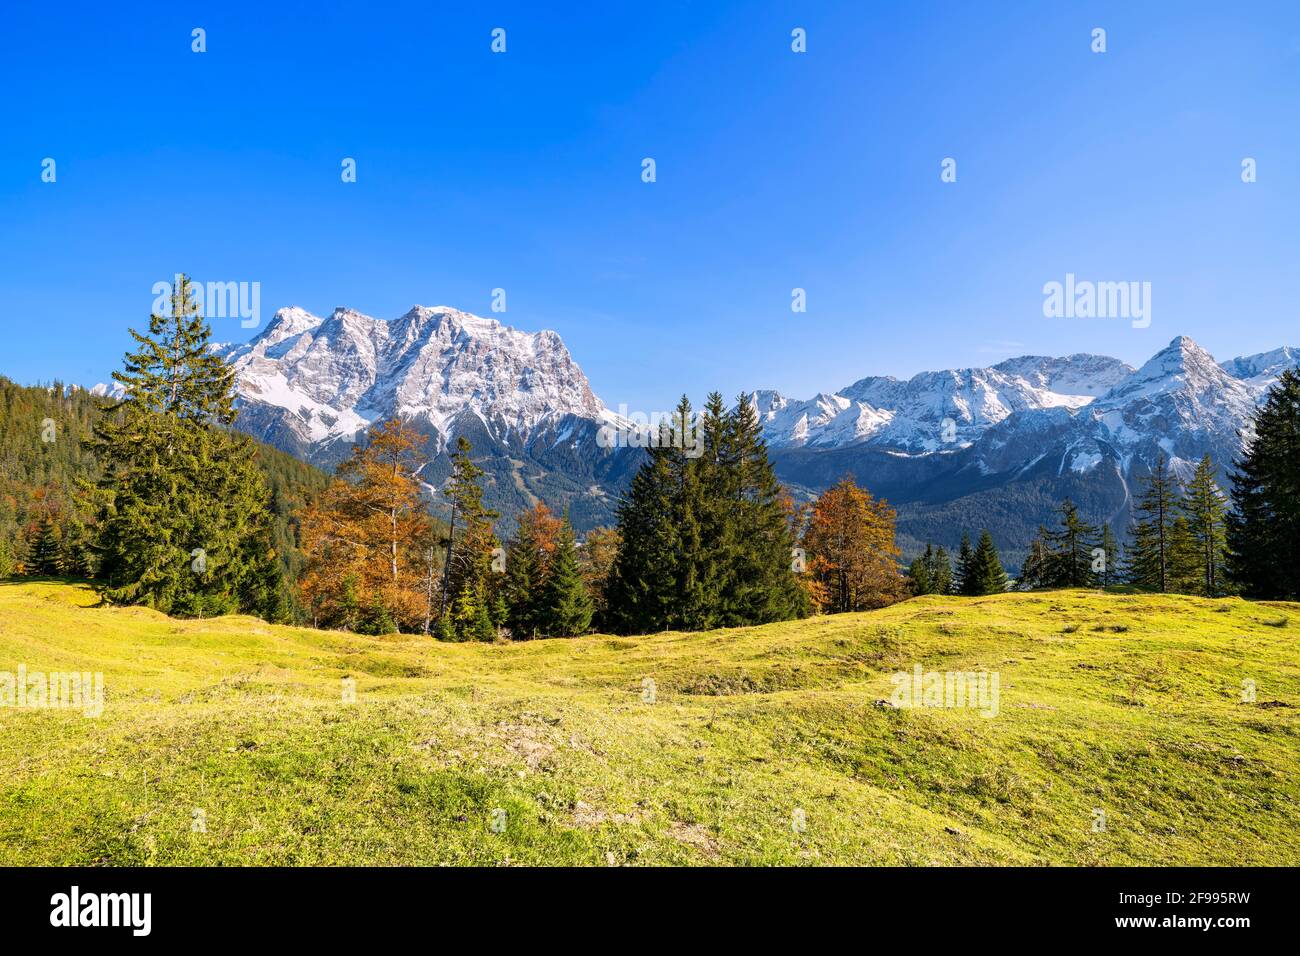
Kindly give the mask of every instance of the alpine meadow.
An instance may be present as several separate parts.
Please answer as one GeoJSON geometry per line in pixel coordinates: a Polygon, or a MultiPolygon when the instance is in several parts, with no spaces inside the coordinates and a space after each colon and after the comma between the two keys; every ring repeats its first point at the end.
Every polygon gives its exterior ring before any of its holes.
{"type": "Polygon", "coordinates": [[[0,764],[0,913],[16,941],[39,937],[368,946],[383,932],[486,927],[533,947],[564,899],[585,936],[680,935],[679,905],[739,894],[763,914],[861,913],[874,939],[931,929],[969,943],[1187,930],[1242,947],[1253,929],[1283,930],[1300,852],[1300,356],[1293,276],[1300,251],[1300,7],[1272,0],[1242,12],[1218,0],[1132,4],[793,2],[474,4],[145,4],[135,9],[14,10],[0,38],[8,142],[0,151],[0,764]]]}

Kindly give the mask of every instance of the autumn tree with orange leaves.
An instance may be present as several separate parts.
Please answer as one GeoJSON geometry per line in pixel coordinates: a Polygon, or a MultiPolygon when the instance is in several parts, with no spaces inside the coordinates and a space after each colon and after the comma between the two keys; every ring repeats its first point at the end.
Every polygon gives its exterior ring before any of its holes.
{"type": "Polygon", "coordinates": [[[307,561],[301,587],[316,626],[337,627],[372,634],[417,629],[428,621],[430,612],[429,563],[432,552],[432,529],[417,476],[423,464],[424,437],[395,418],[373,428],[365,445],[354,448],[352,457],[338,468],[338,476],[303,516],[300,530],[307,561]]]}
{"type": "Polygon", "coordinates": [[[885,501],[876,499],[846,476],[817,499],[802,540],[807,562],[807,585],[811,598],[823,612],[834,613],[878,608],[900,601],[906,594],[906,586],[898,564],[900,552],[895,542],[895,512],[885,501]]]}

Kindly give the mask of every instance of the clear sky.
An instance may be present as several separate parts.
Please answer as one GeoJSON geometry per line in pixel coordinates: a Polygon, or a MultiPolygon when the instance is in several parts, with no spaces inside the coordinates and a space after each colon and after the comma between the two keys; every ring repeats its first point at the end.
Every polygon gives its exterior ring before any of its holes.
{"type": "MultiPolygon", "coordinates": [[[[557,329],[607,404],[651,411],[672,406],[676,394],[772,386],[801,399],[869,375],[991,364],[1013,354],[1097,351],[1140,363],[1178,334],[1188,334],[1221,358],[1300,343],[1300,3],[797,2],[369,3],[7,3],[0,11],[0,373],[21,380],[103,381],[149,313],[153,285],[184,269],[200,280],[260,282],[263,323],[285,304],[325,313],[342,304],[387,319],[420,302],[490,315],[492,288],[506,289],[509,325],[557,329]],[[1151,322],[1043,317],[1043,284],[1066,277],[1152,283],[1151,322]],[[341,182],[342,158],[357,159],[357,183],[341,182]],[[792,288],[806,288],[807,313],[790,311],[792,288]],[[1256,159],[1258,182],[1242,183],[1242,158],[1256,159]],[[940,182],[943,158],[957,160],[957,182],[940,182]],[[193,28],[206,29],[207,53],[191,53],[193,28]],[[494,27],[506,29],[506,54],[490,52],[494,27]],[[790,50],[794,27],[807,30],[807,53],[790,50]],[[657,182],[642,183],[642,158],[656,159],[657,182]],[[1106,29],[1106,53],[1091,52],[1093,28],[1106,29]],[[40,181],[44,158],[56,159],[56,182],[40,181]]],[[[218,340],[248,338],[236,319],[217,319],[218,340]]]]}

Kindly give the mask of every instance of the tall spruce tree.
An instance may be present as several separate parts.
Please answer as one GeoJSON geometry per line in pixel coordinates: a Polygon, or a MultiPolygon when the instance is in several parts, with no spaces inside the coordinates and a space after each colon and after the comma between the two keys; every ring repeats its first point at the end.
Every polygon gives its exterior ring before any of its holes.
{"type": "Polygon", "coordinates": [[[969,593],[973,596],[979,596],[1003,593],[1007,587],[1007,576],[1001,563],[999,554],[989,532],[984,529],[969,564],[969,593]]]}
{"type": "Polygon", "coordinates": [[[1101,587],[1110,587],[1118,583],[1121,578],[1121,555],[1119,545],[1109,523],[1103,525],[1100,546],[1102,553],[1100,567],[1094,562],[1094,573],[1097,585],[1101,587]]]}
{"type": "Polygon", "coordinates": [[[609,610],[614,628],[621,633],[641,634],[666,629],[673,618],[675,601],[674,588],[677,572],[677,534],[672,519],[671,449],[665,441],[647,449],[648,458],[635,474],[628,491],[618,508],[618,527],[622,543],[612,571],[609,587],[609,610]]]}
{"type": "Polygon", "coordinates": [[[509,543],[503,594],[507,610],[505,620],[514,640],[525,640],[544,634],[543,592],[561,524],[541,502],[520,516],[515,535],[509,543]]]}
{"type": "Polygon", "coordinates": [[[953,587],[953,571],[950,558],[946,550],[942,547],[937,547],[934,553],[933,562],[929,569],[929,573],[933,594],[951,594],[953,587]]]}
{"type": "Polygon", "coordinates": [[[1168,591],[1173,593],[1194,594],[1202,593],[1204,574],[1200,561],[1199,545],[1192,530],[1191,523],[1185,515],[1177,514],[1174,519],[1169,533],[1167,579],[1168,591]]]}
{"type": "Polygon", "coordinates": [[[1300,600],[1300,370],[1290,369],[1283,372],[1254,416],[1254,435],[1242,456],[1236,461],[1232,494],[1233,509],[1227,520],[1228,570],[1233,581],[1245,596],[1282,600],[1300,600]]]}
{"type": "Polygon", "coordinates": [[[934,593],[930,570],[934,561],[933,546],[927,542],[926,550],[924,554],[914,559],[910,564],[908,570],[908,577],[912,593],[919,596],[934,593]]]}
{"type": "Polygon", "coordinates": [[[103,467],[100,484],[109,502],[99,523],[102,593],[111,602],[145,604],[167,613],[193,617],[241,610],[280,620],[288,614],[287,591],[272,543],[271,497],[250,438],[231,430],[236,414],[233,370],[208,348],[210,333],[188,277],[178,276],[168,315],[151,315],[147,335],[130,330],[138,348],[126,356],[123,370],[112,374],[125,393],[95,426],[95,448],[103,467]]]}
{"type": "Polygon", "coordinates": [[[1225,569],[1227,501],[1215,480],[1215,468],[1208,452],[1203,458],[1177,506],[1186,518],[1196,551],[1196,565],[1199,573],[1195,591],[1209,597],[1218,597],[1226,592],[1227,580],[1225,569]]]}
{"type": "Polygon", "coordinates": [[[972,572],[973,568],[974,553],[968,532],[963,531],[958,555],[955,579],[955,593],[969,597],[974,594],[974,580],[972,572]]]}
{"type": "Polygon", "coordinates": [[[668,462],[670,478],[670,498],[677,550],[672,613],[665,625],[684,630],[703,630],[717,625],[722,600],[721,585],[715,574],[716,564],[711,546],[706,544],[707,530],[720,526],[717,511],[720,504],[714,497],[711,463],[704,456],[696,454],[697,423],[688,397],[683,394],[673,414],[668,462]]]}
{"type": "Polygon", "coordinates": [[[951,594],[953,576],[951,562],[945,549],[937,547],[927,541],[926,550],[922,555],[912,561],[908,573],[914,594],[951,594]]]}
{"type": "Polygon", "coordinates": [[[552,637],[571,637],[586,634],[591,625],[593,606],[581,574],[573,528],[566,513],[561,525],[543,590],[540,613],[541,626],[546,635],[552,637]]]}
{"type": "Polygon", "coordinates": [[[615,628],[626,633],[642,633],[669,628],[697,628],[762,623],[806,614],[807,599],[792,567],[793,538],[788,501],[772,469],[751,398],[741,395],[736,408],[727,414],[717,393],[709,398],[700,420],[693,419],[689,400],[683,398],[670,421],[662,424],[618,511],[621,545],[606,588],[608,613],[615,628]]]}
{"type": "Polygon", "coordinates": [[[724,502],[731,528],[728,536],[735,544],[727,565],[720,625],[733,626],[786,620],[808,614],[807,592],[799,584],[791,563],[795,541],[790,522],[790,506],[769,459],[753,397],[742,392],[728,420],[726,448],[722,466],[724,473],[724,502]]]}
{"type": "Polygon", "coordinates": [[[1046,528],[1040,525],[1035,537],[1031,542],[1029,551],[1022,565],[1018,586],[1022,591],[1051,586],[1052,576],[1052,554],[1047,542],[1048,532],[1046,528]]]}
{"type": "MultiPolygon", "coordinates": [[[[499,515],[482,504],[483,491],[480,485],[483,470],[472,461],[470,442],[463,436],[458,436],[452,460],[452,473],[444,492],[452,504],[439,615],[450,622],[450,632],[454,640],[493,640],[496,632],[493,617],[498,583],[492,567],[493,551],[499,546],[491,525],[499,515]]],[[[440,628],[438,636],[446,636],[447,628],[440,628]]]]}
{"type": "Polygon", "coordinates": [[[1152,472],[1141,480],[1140,489],[1134,509],[1135,519],[1131,531],[1131,542],[1128,549],[1129,577],[1131,583],[1144,590],[1162,592],[1171,591],[1170,570],[1171,547],[1170,542],[1179,494],[1176,479],[1169,473],[1166,457],[1162,454],[1152,472]]]}
{"type": "Polygon", "coordinates": [[[1068,499],[1061,504],[1061,522],[1059,528],[1047,531],[1047,545],[1051,555],[1049,565],[1048,582],[1050,586],[1076,588],[1096,586],[1095,574],[1093,570],[1094,552],[1099,546],[1098,528],[1083,521],[1074,503],[1068,499]]]}
{"type": "Polygon", "coordinates": [[[26,568],[29,575],[38,576],[54,576],[62,573],[61,558],[61,545],[58,526],[51,515],[47,512],[42,514],[35,527],[27,548],[26,568]]]}

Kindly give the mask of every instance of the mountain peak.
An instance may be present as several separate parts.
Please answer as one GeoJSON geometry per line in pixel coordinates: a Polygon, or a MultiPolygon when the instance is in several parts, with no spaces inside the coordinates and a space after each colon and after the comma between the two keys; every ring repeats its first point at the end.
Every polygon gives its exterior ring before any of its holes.
{"type": "Polygon", "coordinates": [[[225,353],[236,369],[244,412],[261,437],[275,437],[283,446],[323,451],[327,459],[332,445],[351,442],[378,418],[394,415],[429,426],[445,441],[453,437],[462,422],[482,421],[495,437],[513,434],[525,439],[568,414],[593,421],[603,420],[604,408],[557,333],[518,331],[495,320],[445,306],[416,306],[389,322],[341,305],[323,320],[300,308],[280,309],[262,335],[225,353]]]}
{"type": "Polygon", "coordinates": [[[1180,335],[1172,339],[1168,346],[1158,352],[1139,369],[1136,377],[1143,378],[1153,374],[1167,375],[1176,374],[1180,371],[1197,373],[1212,378],[1218,378],[1212,370],[1218,370],[1218,364],[1212,355],[1188,336],[1180,335]]]}

